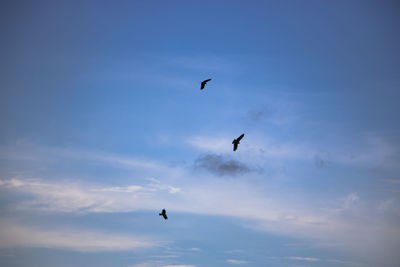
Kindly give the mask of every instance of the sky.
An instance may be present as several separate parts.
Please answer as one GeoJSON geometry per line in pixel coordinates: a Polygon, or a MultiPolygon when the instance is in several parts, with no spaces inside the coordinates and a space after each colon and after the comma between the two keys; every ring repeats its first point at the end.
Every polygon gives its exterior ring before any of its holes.
{"type": "Polygon", "coordinates": [[[395,267],[400,265],[400,126],[398,118],[400,93],[400,5],[398,1],[237,1],[88,1],[4,1],[0,4],[0,266],[97,266],[152,267],[253,266],[292,266],[395,267]],[[232,140],[245,133],[237,151],[232,152],[232,140]],[[209,78],[213,79],[200,91],[200,82],[209,78]],[[168,220],[164,220],[157,213],[167,209],[168,220]]]}

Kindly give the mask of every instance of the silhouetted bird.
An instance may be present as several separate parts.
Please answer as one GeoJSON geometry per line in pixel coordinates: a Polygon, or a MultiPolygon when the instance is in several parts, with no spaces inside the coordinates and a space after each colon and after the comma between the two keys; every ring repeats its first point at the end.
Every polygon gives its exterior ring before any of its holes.
{"type": "Polygon", "coordinates": [[[166,211],[164,208],[160,214],[159,212],[159,216],[163,216],[163,217],[166,221],[168,218],[166,212],[166,211]]]}
{"type": "Polygon", "coordinates": [[[244,134],[241,135],[236,139],[233,140],[232,144],[234,144],[233,152],[234,151],[236,151],[238,147],[238,144],[240,144],[240,140],[244,137],[244,134]]]}
{"type": "Polygon", "coordinates": [[[208,80],[203,80],[205,81],[201,82],[201,90],[203,90],[206,84],[210,81],[212,80],[210,79],[206,79],[208,80]]]}

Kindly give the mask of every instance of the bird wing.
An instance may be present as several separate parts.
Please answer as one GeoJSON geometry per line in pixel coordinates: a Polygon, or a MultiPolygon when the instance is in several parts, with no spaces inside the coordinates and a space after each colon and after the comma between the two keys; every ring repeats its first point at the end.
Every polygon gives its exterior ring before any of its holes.
{"type": "Polygon", "coordinates": [[[207,82],[211,81],[211,79],[206,79],[208,80],[203,80],[205,81],[201,82],[201,89],[205,89],[204,88],[207,82]]]}
{"type": "Polygon", "coordinates": [[[164,219],[167,220],[168,218],[166,214],[163,214],[164,219]]]}
{"type": "Polygon", "coordinates": [[[236,142],[235,141],[233,151],[236,151],[238,147],[238,143],[236,142]]]}
{"type": "Polygon", "coordinates": [[[237,139],[237,141],[240,141],[244,136],[244,134],[240,135],[237,139]]]}

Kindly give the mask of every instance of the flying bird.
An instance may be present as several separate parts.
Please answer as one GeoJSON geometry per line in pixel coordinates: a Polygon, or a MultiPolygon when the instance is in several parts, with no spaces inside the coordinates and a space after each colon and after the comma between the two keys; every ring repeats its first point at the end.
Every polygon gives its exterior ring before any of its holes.
{"type": "Polygon", "coordinates": [[[234,139],[232,143],[234,146],[233,151],[236,151],[238,147],[238,144],[240,144],[240,140],[244,137],[244,134],[240,135],[237,139],[234,139]]]}
{"type": "Polygon", "coordinates": [[[163,216],[163,217],[166,221],[168,218],[166,212],[166,211],[164,208],[160,214],[159,212],[159,216],[163,216]]]}
{"type": "Polygon", "coordinates": [[[210,81],[212,80],[210,79],[206,79],[208,80],[203,80],[205,81],[201,82],[201,88],[199,89],[203,90],[206,84],[210,81]]]}

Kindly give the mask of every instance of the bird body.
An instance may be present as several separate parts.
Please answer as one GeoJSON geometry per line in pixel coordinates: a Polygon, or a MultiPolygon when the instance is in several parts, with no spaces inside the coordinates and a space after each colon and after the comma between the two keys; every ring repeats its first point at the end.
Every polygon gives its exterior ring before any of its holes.
{"type": "Polygon", "coordinates": [[[164,208],[160,214],[159,212],[159,216],[163,216],[163,217],[166,221],[168,218],[166,212],[166,211],[164,208]]]}
{"type": "Polygon", "coordinates": [[[236,140],[235,138],[232,142],[233,146],[234,144],[233,151],[236,151],[238,147],[238,144],[240,144],[240,140],[244,137],[244,134],[240,135],[236,140]]]}
{"type": "Polygon", "coordinates": [[[203,90],[206,84],[210,81],[212,80],[210,79],[206,79],[208,80],[203,80],[205,81],[201,82],[201,88],[199,89],[203,90]]]}

